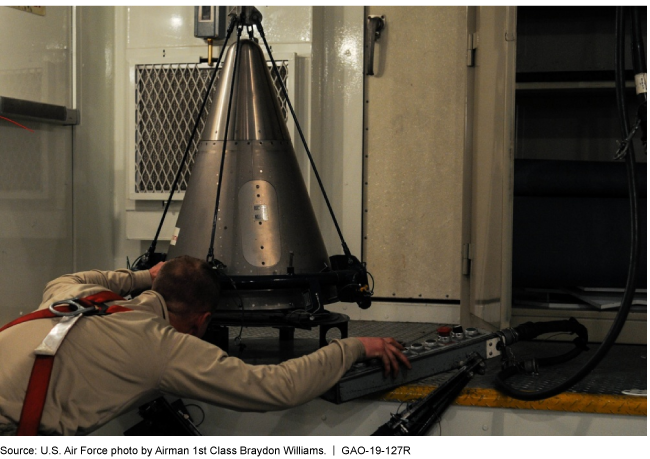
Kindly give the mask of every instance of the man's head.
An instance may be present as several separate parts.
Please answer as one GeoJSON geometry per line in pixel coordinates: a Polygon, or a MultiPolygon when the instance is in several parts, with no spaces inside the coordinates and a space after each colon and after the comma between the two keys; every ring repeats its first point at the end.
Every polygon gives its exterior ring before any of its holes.
{"type": "Polygon", "coordinates": [[[220,295],[220,287],[217,273],[208,263],[202,260],[188,256],[180,256],[164,263],[153,282],[152,289],[160,294],[165,299],[170,315],[170,324],[179,331],[200,337],[205,333],[211,314],[216,310],[220,295]]]}

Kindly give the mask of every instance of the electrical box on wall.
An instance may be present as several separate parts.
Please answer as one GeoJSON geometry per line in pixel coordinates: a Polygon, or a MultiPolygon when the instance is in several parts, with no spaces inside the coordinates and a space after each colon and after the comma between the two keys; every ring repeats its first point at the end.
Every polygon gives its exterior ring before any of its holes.
{"type": "Polygon", "coordinates": [[[220,39],[225,38],[226,26],[226,19],[227,15],[226,6],[195,6],[195,22],[194,35],[198,38],[209,39],[220,39]]]}

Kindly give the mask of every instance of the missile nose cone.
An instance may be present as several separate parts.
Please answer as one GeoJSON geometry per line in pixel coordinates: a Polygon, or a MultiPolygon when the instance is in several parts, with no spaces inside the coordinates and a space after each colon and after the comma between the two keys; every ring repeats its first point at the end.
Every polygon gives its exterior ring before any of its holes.
{"type": "MultiPolygon", "coordinates": [[[[284,119],[273,80],[261,48],[253,40],[242,40],[229,48],[206,123],[167,257],[187,255],[205,259],[213,242],[214,258],[226,265],[228,276],[263,276],[318,273],[329,266],[329,259],[284,119]],[[218,188],[221,180],[221,186],[214,239],[212,233],[218,188]]],[[[247,311],[302,308],[306,307],[303,291],[297,288],[276,292],[261,290],[238,292],[230,297],[224,294],[225,308],[242,308],[247,311]]]]}
{"type": "Polygon", "coordinates": [[[201,139],[203,141],[242,140],[291,140],[287,129],[274,82],[267,65],[262,49],[254,40],[242,39],[239,43],[239,53],[237,53],[237,42],[229,47],[212,108],[208,116],[201,139]],[[226,136],[227,113],[233,79],[234,83],[229,126],[229,131],[226,136]]]}

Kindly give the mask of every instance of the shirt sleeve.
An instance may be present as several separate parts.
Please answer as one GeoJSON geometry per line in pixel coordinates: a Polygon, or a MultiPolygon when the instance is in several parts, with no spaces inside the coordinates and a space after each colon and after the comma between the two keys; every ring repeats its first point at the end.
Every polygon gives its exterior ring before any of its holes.
{"type": "Polygon", "coordinates": [[[365,349],[361,341],[355,338],[337,340],[311,354],[275,365],[250,365],[235,357],[231,357],[218,347],[188,335],[182,335],[173,348],[169,350],[169,360],[161,378],[160,387],[161,392],[202,401],[238,411],[268,411],[285,409],[305,403],[319,396],[335,384],[351,366],[355,362],[364,356],[365,349]]]}
{"type": "Polygon", "coordinates": [[[48,283],[45,288],[43,296],[43,302],[65,297],[67,292],[71,292],[79,291],[79,286],[85,285],[102,287],[122,296],[127,295],[135,291],[142,290],[150,288],[152,283],[151,276],[148,270],[138,271],[133,271],[123,269],[115,271],[104,271],[94,270],[65,275],[58,278],[48,283]]]}

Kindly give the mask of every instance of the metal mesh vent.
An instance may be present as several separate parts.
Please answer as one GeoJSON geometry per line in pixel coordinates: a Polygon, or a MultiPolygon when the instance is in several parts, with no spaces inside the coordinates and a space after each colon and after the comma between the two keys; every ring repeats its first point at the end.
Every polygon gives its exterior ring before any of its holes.
{"type": "MultiPolygon", "coordinates": [[[[169,193],[180,165],[211,76],[213,68],[198,64],[153,64],[135,66],[136,92],[135,193],[169,193]]],[[[177,192],[184,192],[188,184],[195,155],[198,149],[198,142],[212,103],[212,93],[208,98],[205,110],[199,122],[198,131],[192,142],[185,171],[179,181],[177,192]]],[[[287,116],[286,101],[282,93],[274,71],[271,72],[285,120],[287,116]]],[[[289,70],[288,61],[276,61],[283,83],[287,85],[289,70]]],[[[213,88],[214,90],[221,71],[219,69],[213,88]]]]}

